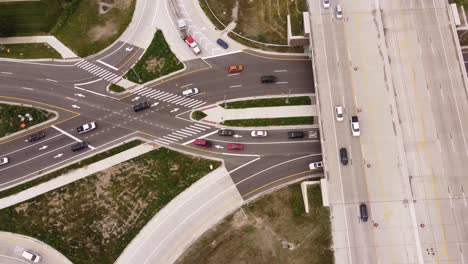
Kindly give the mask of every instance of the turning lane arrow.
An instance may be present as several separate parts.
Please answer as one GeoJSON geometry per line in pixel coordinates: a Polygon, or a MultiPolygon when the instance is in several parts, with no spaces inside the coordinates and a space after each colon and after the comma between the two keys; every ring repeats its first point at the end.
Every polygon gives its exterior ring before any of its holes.
{"type": "Polygon", "coordinates": [[[175,112],[176,112],[180,109],[178,108],[174,108],[174,109],[170,111],[170,113],[175,112]]]}
{"type": "Polygon", "coordinates": [[[62,154],[64,153],[60,153],[55,156],[52,158],[59,158],[64,155],[62,154]]]}
{"type": "Polygon", "coordinates": [[[45,146],[40,147],[38,150],[44,150],[49,146],[43,145],[45,146]]]}
{"type": "Polygon", "coordinates": [[[80,107],[76,105],[72,105],[73,108],[78,108],[79,110],[80,107]]]}

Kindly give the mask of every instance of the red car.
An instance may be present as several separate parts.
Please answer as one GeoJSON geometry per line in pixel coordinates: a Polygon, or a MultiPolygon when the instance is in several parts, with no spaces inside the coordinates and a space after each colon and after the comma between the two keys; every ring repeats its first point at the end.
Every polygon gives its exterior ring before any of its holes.
{"type": "Polygon", "coordinates": [[[235,73],[243,71],[244,69],[243,65],[230,65],[229,68],[229,73],[235,73]]]}
{"type": "Polygon", "coordinates": [[[232,144],[228,144],[227,148],[230,150],[242,150],[244,149],[244,145],[240,144],[234,144],[230,143],[232,144]]]}
{"type": "Polygon", "coordinates": [[[196,140],[195,138],[194,144],[199,146],[210,147],[211,147],[212,143],[211,142],[204,139],[201,139],[197,138],[196,140]]]}

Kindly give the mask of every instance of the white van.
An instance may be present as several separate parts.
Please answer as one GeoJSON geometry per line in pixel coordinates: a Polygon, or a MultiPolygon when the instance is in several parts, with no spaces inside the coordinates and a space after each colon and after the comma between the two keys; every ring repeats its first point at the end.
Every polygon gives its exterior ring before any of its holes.
{"type": "Polygon", "coordinates": [[[192,88],[187,90],[186,90],[182,92],[182,94],[183,96],[188,97],[198,94],[199,92],[198,88],[192,88]]]}

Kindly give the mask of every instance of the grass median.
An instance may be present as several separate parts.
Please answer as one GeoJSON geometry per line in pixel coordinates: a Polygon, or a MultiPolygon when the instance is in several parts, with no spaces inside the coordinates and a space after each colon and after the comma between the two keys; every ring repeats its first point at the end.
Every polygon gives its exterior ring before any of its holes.
{"type": "Polygon", "coordinates": [[[38,59],[47,58],[60,59],[63,57],[55,49],[51,47],[46,43],[29,43],[27,44],[14,44],[0,45],[0,57],[4,58],[27,59],[38,59]]]}
{"type": "Polygon", "coordinates": [[[114,263],[117,258],[128,244],[157,212],[184,190],[211,171],[210,164],[215,169],[220,166],[221,162],[189,156],[164,148],[160,148],[65,186],[22,203],[0,210],[0,230],[22,234],[36,238],[53,247],[59,251],[75,264],[87,264],[91,263],[108,264],[114,263]]]}
{"type": "Polygon", "coordinates": [[[207,116],[204,112],[200,111],[194,111],[192,114],[192,118],[195,120],[200,120],[206,117],[207,116]]]}
{"type": "Polygon", "coordinates": [[[109,87],[109,90],[116,93],[120,93],[125,91],[126,89],[120,86],[115,84],[111,84],[109,87]]]}
{"type": "Polygon", "coordinates": [[[145,83],[183,68],[183,65],[172,52],[164,37],[162,31],[158,30],[155,34],[150,45],[140,60],[135,65],[125,76],[129,80],[138,83],[145,83]]]}
{"type": "Polygon", "coordinates": [[[40,109],[15,105],[4,104],[0,104],[0,138],[32,126],[36,125],[45,121],[55,116],[55,114],[40,109]],[[32,119],[31,122],[25,115],[27,114],[31,115],[32,119]],[[26,118],[22,121],[18,116],[20,115],[26,118]],[[22,124],[26,124],[24,128],[21,127],[22,124]]]}
{"type": "Polygon", "coordinates": [[[229,102],[225,104],[220,104],[221,107],[228,109],[242,109],[246,108],[265,107],[289,106],[304,105],[311,105],[311,98],[307,96],[301,96],[299,97],[292,97],[288,98],[284,97],[280,98],[272,98],[258,99],[241,101],[229,102]]]}
{"type": "Polygon", "coordinates": [[[274,126],[280,126],[303,125],[310,125],[314,124],[314,116],[305,116],[301,117],[296,117],[274,118],[248,119],[225,120],[222,124],[228,126],[243,127],[251,127],[274,126]]]}
{"type": "Polygon", "coordinates": [[[216,26],[217,29],[222,30],[225,28],[218,20],[218,19],[225,25],[227,25],[233,20],[232,13],[236,0],[225,0],[221,1],[217,0],[199,0],[200,5],[203,10],[212,23],[216,26]]]}
{"type": "Polygon", "coordinates": [[[179,264],[200,263],[211,264],[223,263],[228,264],[247,263],[252,264],[275,263],[307,263],[314,264],[333,263],[332,239],[329,209],[322,206],[320,187],[316,185],[309,187],[308,192],[310,214],[305,214],[300,185],[296,184],[264,196],[244,206],[242,210],[237,211],[227,217],[192,244],[175,263],[179,264]]]}
{"type": "Polygon", "coordinates": [[[93,156],[80,161],[60,169],[38,178],[16,186],[0,192],[0,199],[17,193],[53,179],[73,170],[75,170],[86,166],[104,159],[110,157],[119,153],[137,146],[143,143],[139,140],[133,140],[111,149],[97,154],[93,156]]]}

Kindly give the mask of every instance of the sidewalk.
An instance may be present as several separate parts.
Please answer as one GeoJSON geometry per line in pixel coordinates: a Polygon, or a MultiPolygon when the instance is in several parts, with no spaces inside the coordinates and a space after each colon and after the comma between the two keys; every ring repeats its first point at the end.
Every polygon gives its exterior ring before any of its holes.
{"type": "Polygon", "coordinates": [[[115,263],[120,264],[147,263],[174,263],[189,245],[228,214],[241,206],[244,202],[242,198],[225,167],[223,166],[205,176],[180,194],[154,216],[124,250],[115,263]]]}
{"type": "Polygon", "coordinates": [[[60,53],[64,60],[65,59],[78,59],[79,57],[72,51],[62,43],[56,38],[53,36],[30,36],[26,37],[18,37],[0,38],[0,44],[12,44],[35,43],[47,43],[52,47],[58,52],[60,53]]]}
{"type": "Polygon", "coordinates": [[[309,116],[318,116],[316,105],[287,106],[273,107],[250,108],[240,109],[225,109],[218,105],[213,105],[200,110],[208,115],[202,120],[209,123],[220,123],[227,120],[242,119],[270,118],[292,117],[309,116]]]}
{"type": "Polygon", "coordinates": [[[17,194],[0,199],[0,209],[6,208],[13,205],[20,203],[40,195],[55,189],[62,187],[80,179],[84,178],[95,173],[113,166],[125,161],[141,155],[154,149],[153,146],[147,144],[143,144],[115,155],[82,168],[71,171],[61,176],[23,191],[17,194]]]}

